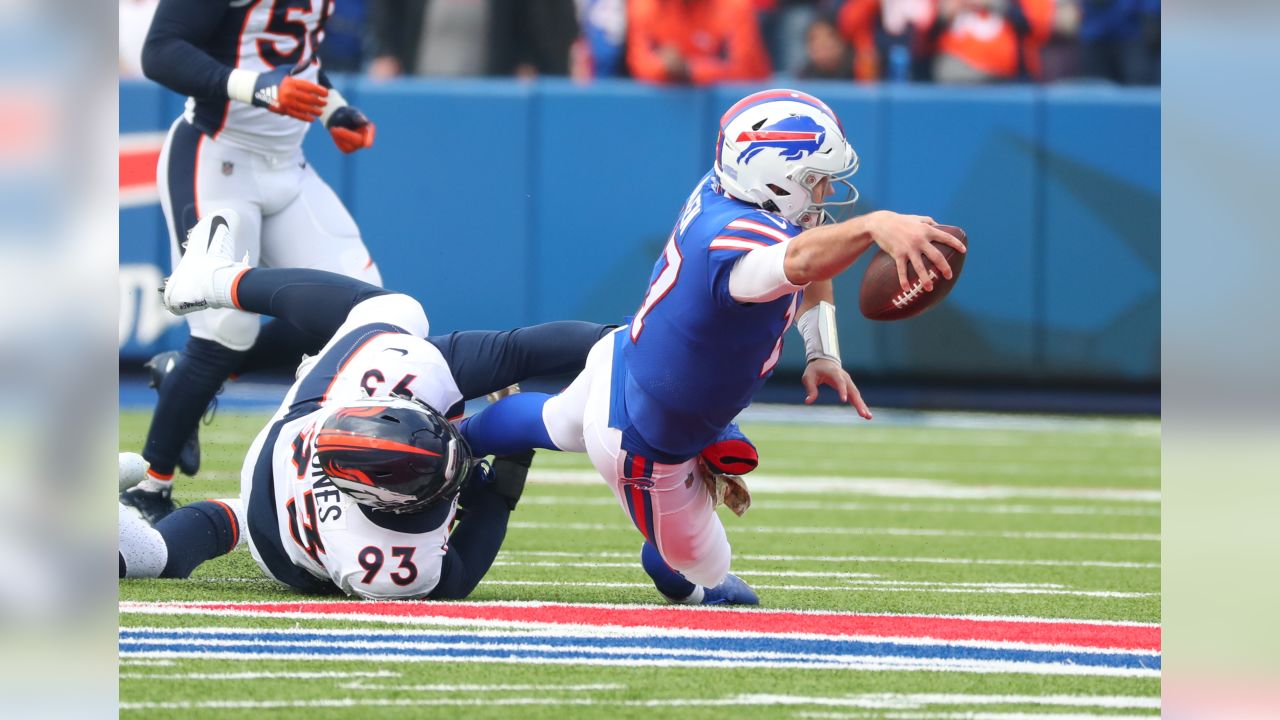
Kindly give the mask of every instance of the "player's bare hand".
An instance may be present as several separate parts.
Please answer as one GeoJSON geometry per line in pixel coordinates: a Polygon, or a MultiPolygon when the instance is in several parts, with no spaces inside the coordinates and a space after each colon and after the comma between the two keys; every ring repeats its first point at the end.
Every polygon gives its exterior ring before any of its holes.
{"type": "Polygon", "coordinates": [[[868,420],[872,419],[872,413],[862,398],[850,375],[833,360],[818,358],[808,363],[802,376],[802,383],[806,391],[805,404],[812,404],[818,399],[819,386],[826,385],[835,389],[841,402],[847,402],[855,408],[860,416],[868,420]]]}
{"type": "Polygon", "coordinates": [[[933,290],[933,276],[928,267],[933,266],[943,278],[952,279],[953,273],[943,254],[932,243],[936,242],[953,247],[963,253],[966,249],[959,239],[936,227],[932,217],[900,214],[886,211],[879,211],[868,216],[868,226],[873,241],[885,252],[893,258],[897,268],[900,285],[904,293],[911,290],[907,267],[912,267],[927,292],[933,290]]]}

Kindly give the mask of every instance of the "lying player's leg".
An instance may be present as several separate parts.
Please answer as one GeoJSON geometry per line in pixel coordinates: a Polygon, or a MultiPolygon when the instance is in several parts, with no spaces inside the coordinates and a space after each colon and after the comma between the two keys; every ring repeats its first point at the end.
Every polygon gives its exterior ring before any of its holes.
{"type": "Polygon", "coordinates": [[[153,527],[123,505],[119,509],[119,565],[121,578],[186,578],[203,562],[228,553],[236,547],[242,534],[242,513],[239,499],[198,501],[177,509],[163,518],[153,527]]]}
{"type": "Polygon", "coordinates": [[[451,367],[459,390],[465,399],[482,397],[529,378],[579,372],[584,367],[588,354],[597,342],[615,326],[579,321],[557,321],[505,331],[464,331],[428,337],[428,341],[437,347],[451,367]]]}
{"type": "Polygon", "coordinates": [[[460,429],[474,452],[478,455],[515,453],[527,448],[543,448],[574,452],[586,452],[582,432],[588,394],[596,376],[603,374],[607,377],[612,359],[613,338],[611,332],[597,341],[590,349],[583,370],[563,392],[553,396],[541,393],[522,393],[505,398],[462,422],[460,429]]]}
{"type": "Polygon", "coordinates": [[[167,280],[164,292],[164,303],[171,312],[182,314],[221,308],[231,308],[284,319],[310,334],[330,338],[344,325],[379,322],[398,324],[405,332],[424,338],[430,326],[420,304],[407,296],[392,293],[374,285],[334,273],[310,269],[254,269],[237,260],[235,238],[239,231],[239,215],[231,211],[214,211],[193,229],[190,245],[183,260],[167,280]]]}

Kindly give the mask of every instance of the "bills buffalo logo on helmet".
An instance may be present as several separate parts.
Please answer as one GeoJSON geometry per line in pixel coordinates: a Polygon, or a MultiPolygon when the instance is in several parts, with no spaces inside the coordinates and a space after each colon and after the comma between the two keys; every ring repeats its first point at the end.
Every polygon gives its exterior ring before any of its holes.
{"type": "Polygon", "coordinates": [[[736,158],[739,163],[745,164],[761,152],[770,148],[780,150],[783,160],[796,160],[819,151],[825,137],[825,129],[809,116],[788,116],[774,124],[751,130],[743,131],[737,136],[736,141],[749,143],[736,158]]]}

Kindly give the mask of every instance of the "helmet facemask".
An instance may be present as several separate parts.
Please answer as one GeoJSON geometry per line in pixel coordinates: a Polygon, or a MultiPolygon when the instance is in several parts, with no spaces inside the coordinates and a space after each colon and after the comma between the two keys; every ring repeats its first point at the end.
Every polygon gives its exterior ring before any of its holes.
{"type": "Polygon", "coordinates": [[[794,182],[804,189],[811,201],[792,221],[802,228],[809,229],[825,224],[841,222],[851,217],[853,209],[860,196],[858,190],[849,179],[859,170],[859,159],[851,148],[852,162],[846,169],[835,173],[827,173],[809,168],[803,168],[798,171],[794,182]],[[833,192],[829,199],[812,200],[814,188],[824,179],[828,180],[833,192]]]}

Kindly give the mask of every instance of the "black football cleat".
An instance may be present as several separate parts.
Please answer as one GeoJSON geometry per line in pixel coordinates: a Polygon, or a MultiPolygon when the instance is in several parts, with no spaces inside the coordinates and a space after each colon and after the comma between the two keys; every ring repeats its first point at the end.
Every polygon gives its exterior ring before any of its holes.
{"type": "Polygon", "coordinates": [[[136,509],[142,518],[149,524],[153,526],[177,508],[171,496],[172,489],[168,486],[162,490],[147,490],[137,486],[120,493],[119,498],[120,504],[136,509]]]}
{"type": "MultiPolygon", "coordinates": [[[[149,386],[159,392],[164,380],[175,367],[183,355],[177,351],[166,351],[153,356],[144,366],[149,370],[149,386]]],[[[184,474],[190,476],[196,476],[201,463],[201,453],[197,426],[184,444],[177,459],[177,467],[184,474]]],[[[216,409],[216,398],[210,405],[210,409],[216,409]]]]}

